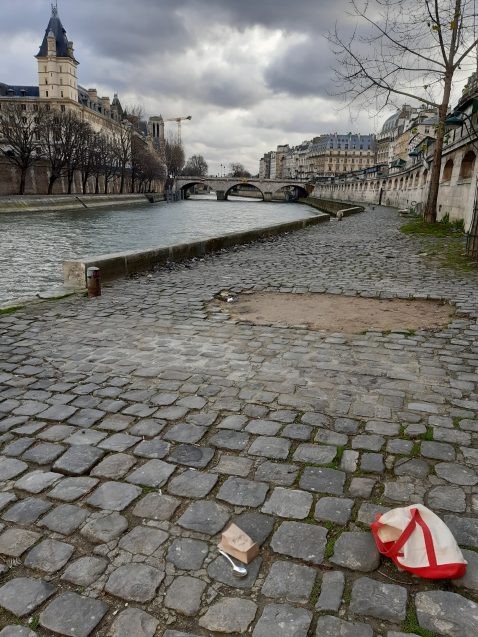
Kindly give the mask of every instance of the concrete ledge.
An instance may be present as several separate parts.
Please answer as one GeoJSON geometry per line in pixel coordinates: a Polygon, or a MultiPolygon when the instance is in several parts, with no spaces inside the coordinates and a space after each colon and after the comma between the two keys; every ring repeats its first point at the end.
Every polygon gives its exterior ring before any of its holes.
{"type": "Polygon", "coordinates": [[[163,195],[148,193],[148,195],[143,194],[117,195],[80,195],[36,196],[23,196],[0,197],[0,213],[19,212],[72,211],[100,208],[115,208],[121,206],[127,206],[152,203],[162,199],[163,195]]]}
{"type": "MultiPolygon", "coordinates": [[[[354,207],[350,207],[339,210],[338,212],[341,212],[343,217],[347,217],[364,211],[364,207],[362,206],[352,206],[354,207]]],[[[333,213],[329,213],[335,215],[338,213],[333,213]]]]}
{"type": "Polygon", "coordinates": [[[329,214],[335,216],[338,211],[342,211],[344,217],[361,212],[365,209],[364,206],[358,205],[354,205],[349,202],[345,202],[337,200],[330,200],[310,196],[307,198],[299,201],[329,214]],[[345,213],[346,210],[350,212],[345,213]]]}
{"type": "Polygon", "coordinates": [[[133,251],[92,256],[81,260],[71,260],[63,263],[64,283],[70,287],[81,288],[86,287],[86,273],[88,268],[94,266],[100,268],[102,281],[106,281],[144,271],[150,270],[157,265],[163,265],[170,261],[180,261],[203,256],[221,249],[253,242],[261,238],[270,237],[316,225],[323,222],[329,221],[330,217],[326,214],[317,214],[312,217],[287,222],[264,228],[256,228],[242,232],[232,233],[195,242],[162,247],[141,251],[133,251]]]}

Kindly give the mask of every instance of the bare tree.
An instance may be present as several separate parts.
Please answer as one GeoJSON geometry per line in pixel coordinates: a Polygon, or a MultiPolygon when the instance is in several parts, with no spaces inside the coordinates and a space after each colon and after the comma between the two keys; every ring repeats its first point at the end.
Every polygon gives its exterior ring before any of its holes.
{"type": "Polygon", "coordinates": [[[208,165],[203,156],[201,155],[192,155],[187,161],[185,166],[183,170],[183,174],[187,176],[207,176],[208,172],[208,165]]]}
{"type": "Polygon", "coordinates": [[[351,14],[356,23],[351,33],[340,32],[337,27],[329,36],[338,60],[336,71],[337,77],[349,102],[374,103],[379,110],[389,104],[394,96],[415,100],[437,110],[438,122],[430,184],[424,215],[427,222],[435,222],[446,116],[448,111],[453,80],[458,69],[464,70],[478,42],[475,30],[475,0],[350,0],[351,14]]]}
{"type": "Polygon", "coordinates": [[[165,142],[165,162],[167,167],[168,175],[174,178],[181,173],[185,163],[185,156],[183,147],[179,142],[169,140],[165,142]]]}
{"type": "Polygon", "coordinates": [[[124,193],[125,182],[127,169],[131,161],[132,146],[133,124],[128,120],[123,124],[113,140],[113,144],[117,158],[118,167],[120,176],[120,193],[124,193]]]}
{"type": "Polygon", "coordinates": [[[95,169],[97,161],[96,152],[97,136],[89,125],[85,130],[85,135],[78,150],[78,156],[79,168],[81,175],[82,193],[86,195],[88,181],[95,173],[95,169]]]}
{"type": "Polygon", "coordinates": [[[41,107],[37,110],[27,109],[26,104],[5,104],[0,111],[0,140],[4,148],[4,157],[18,168],[20,174],[19,187],[19,194],[23,195],[25,191],[26,175],[40,151],[41,132],[45,117],[45,112],[41,107]]]}
{"type": "Polygon", "coordinates": [[[250,171],[249,173],[242,164],[237,162],[234,162],[230,164],[229,172],[229,176],[239,178],[247,178],[251,177],[250,171]]]}

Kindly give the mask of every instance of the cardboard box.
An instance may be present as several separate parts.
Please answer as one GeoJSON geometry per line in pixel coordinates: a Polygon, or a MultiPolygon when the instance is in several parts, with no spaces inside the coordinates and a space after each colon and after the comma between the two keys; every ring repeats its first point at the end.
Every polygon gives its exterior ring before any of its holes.
{"type": "Polygon", "coordinates": [[[246,564],[250,563],[259,553],[259,545],[251,539],[246,533],[235,524],[231,524],[222,534],[221,540],[219,546],[222,550],[239,561],[246,564]]]}

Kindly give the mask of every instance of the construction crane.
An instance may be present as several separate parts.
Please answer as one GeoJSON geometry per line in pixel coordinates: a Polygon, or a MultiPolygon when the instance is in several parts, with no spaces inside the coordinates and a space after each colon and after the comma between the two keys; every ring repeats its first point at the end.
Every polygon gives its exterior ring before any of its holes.
{"type": "Polygon", "coordinates": [[[191,120],[192,116],[191,115],[187,116],[181,117],[168,118],[163,121],[169,122],[173,122],[173,121],[177,123],[178,129],[177,135],[178,143],[181,144],[181,122],[184,120],[191,120]]]}

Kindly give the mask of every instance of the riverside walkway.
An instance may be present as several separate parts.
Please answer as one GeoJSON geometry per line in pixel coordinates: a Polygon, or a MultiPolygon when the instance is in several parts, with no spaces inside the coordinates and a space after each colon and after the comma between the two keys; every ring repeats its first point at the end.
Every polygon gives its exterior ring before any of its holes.
{"type": "Polygon", "coordinates": [[[400,234],[397,213],[384,208],[160,271],[148,276],[115,282],[96,300],[79,297],[33,306],[0,317],[0,625],[0,636],[39,635],[138,637],[190,637],[248,633],[255,637],[402,637],[406,634],[473,637],[478,623],[478,346],[478,273],[456,273],[426,264],[418,239],[400,234]],[[448,326],[436,331],[367,332],[353,335],[308,330],[304,327],[261,326],[233,321],[209,302],[223,289],[232,291],[317,292],[387,298],[446,299],[457,305],[458,312],[448,326]],[[378,511],[421,501],[439,514],[452,529],[470,565],[462,581],[424,581],[400,571],[377,552],[368,526],[378,511]],[[236,579],[216,548],[220,532],[233,520],[262,546],[245,579],[236,579]],[[20,631],[18,621],[32,630],[20,631]]]}

